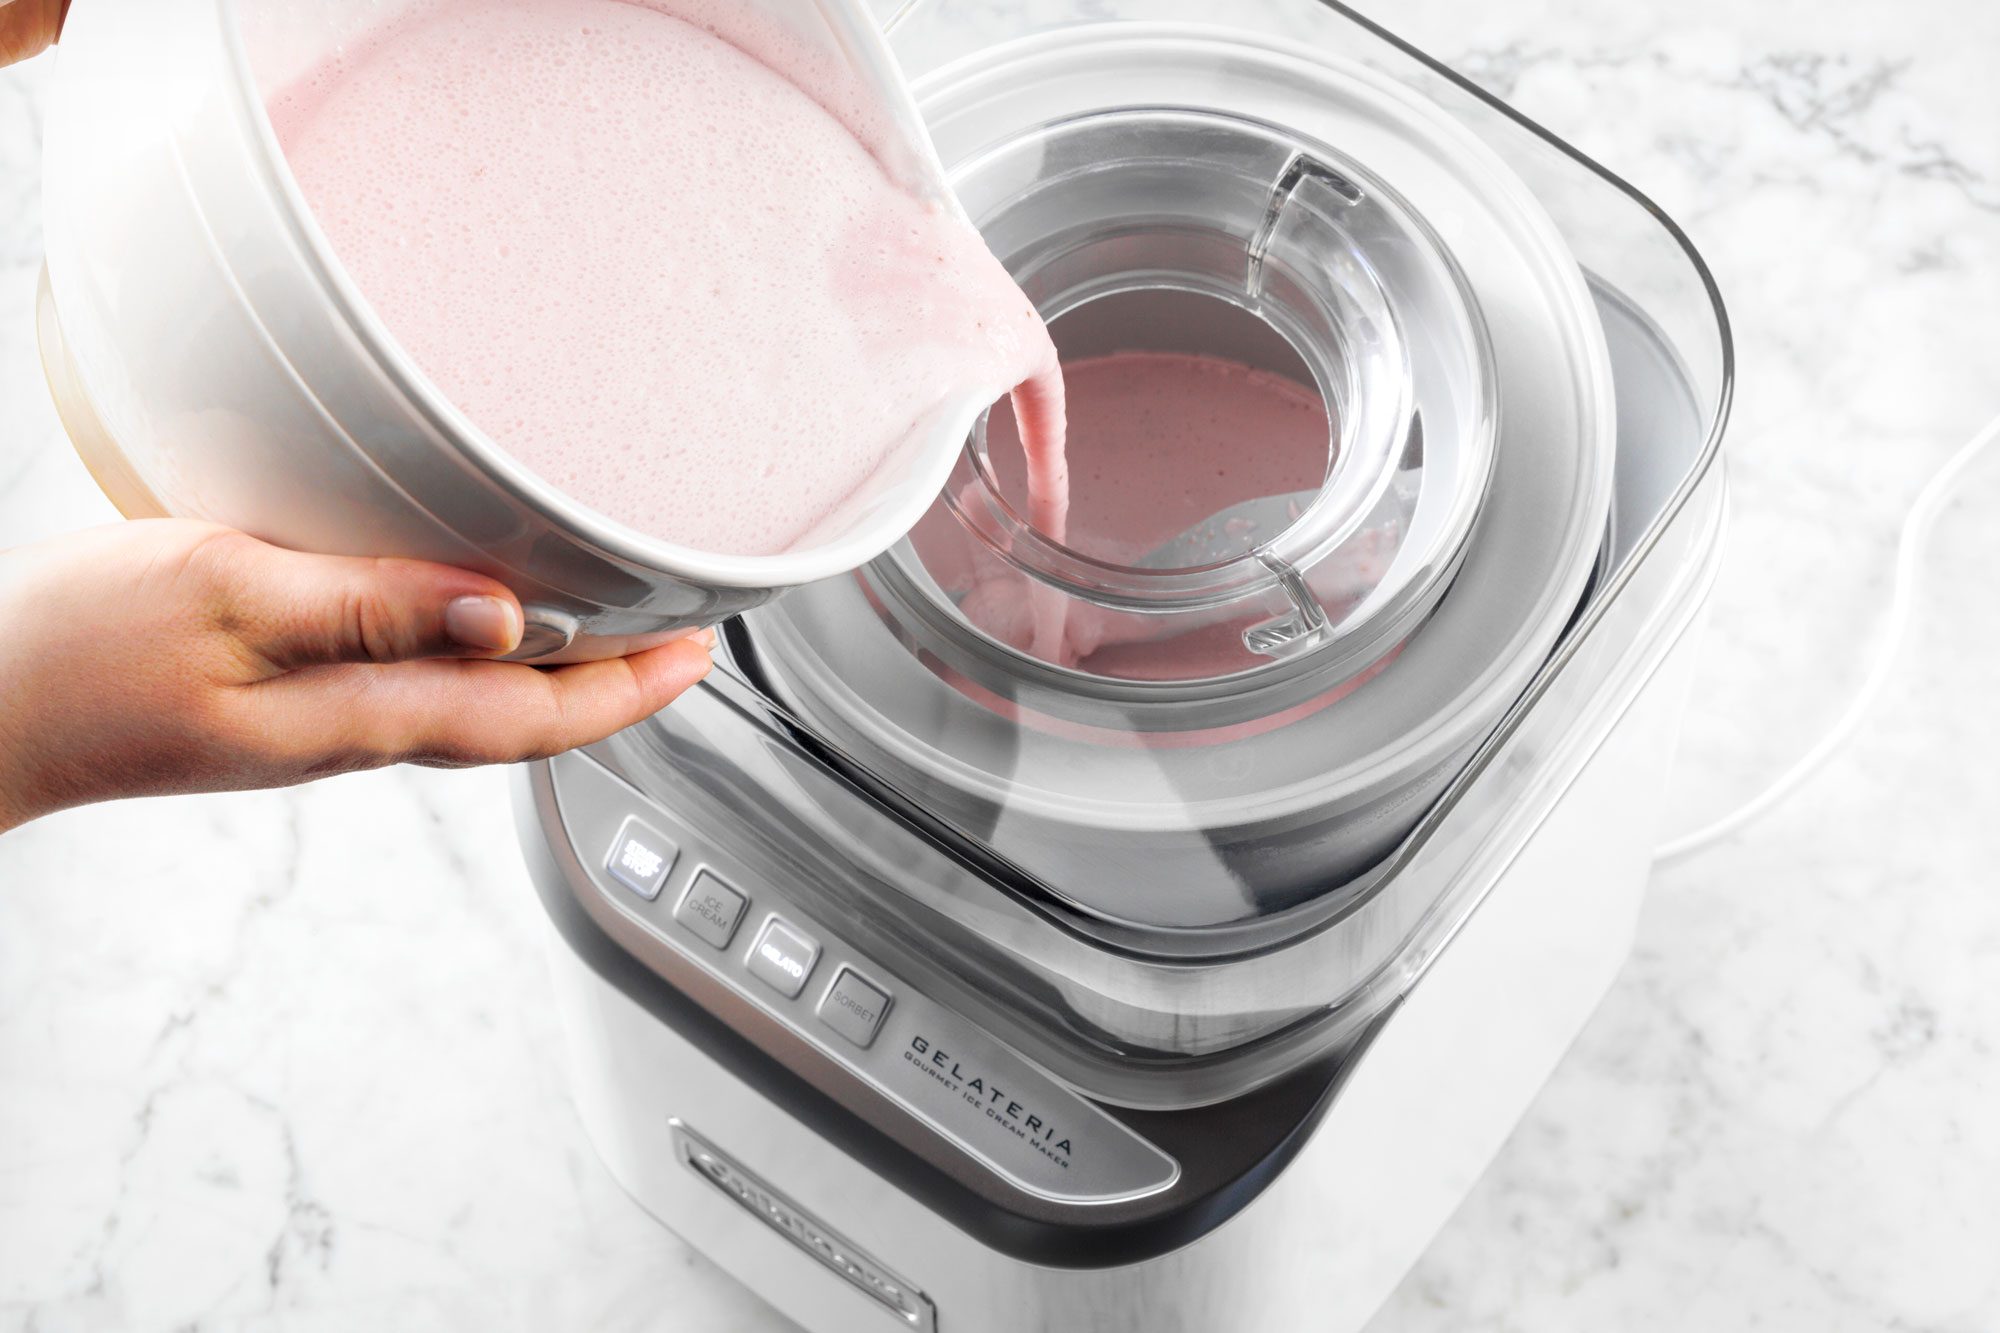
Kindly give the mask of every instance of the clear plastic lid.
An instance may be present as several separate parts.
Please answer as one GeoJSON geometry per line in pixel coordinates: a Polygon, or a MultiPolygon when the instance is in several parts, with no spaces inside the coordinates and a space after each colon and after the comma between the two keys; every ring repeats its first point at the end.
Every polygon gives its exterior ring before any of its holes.
{"type": "Polygon", "coordinates": [[[972,635],[1068,672],[1067,689],[1088,697],[1112,682],[1203,683],[1303,660],[1325,689],[1375,664],[1396,643],[1383,624],[1435,599],[1469,532],[1491,465],[1490,370],[1484,331],[1446,254],[1390,188],[1332,150],[1246,117],[1164,108],[1118,108],[1031,127],[952,171],[965,207],[1053,327],[1071,395],[1069,526],[1060,542],[1028,522],[1018,437],[1005,407],[981,423],[937,509],[896,557],[914,595],[951,604],[972,635]]]}
{"type": "MultiPolygon", "coordinates": [[[[769,694],[848,763],[1115,938],[1171,949],[1173,935],[1257,934],[1268,917],[1352,876],[1385,854],[1537,669],[1580,600],[1602,543],[1610,495],[1611,393],[1603,336],[1581,275],[1549,220],[1477,141],[1418,97],[1366,70],[1220,32],[1118,25],[1018,43],[919,85],[926,115],[967,211],[1048,319],[1078,387],[1151,357],[1234,382],[1205,433],[1180,420],[1134,429],[1143,398],[1105,390],[1119,432],[1093,440],[1091,412],[1079,411],[1072,446],[1077,522],[1059,544],[1024,521],[1018,457],[1003,413],[981,423],[941,501],[907,541],[851,578],[813,585],[750,617],[745,667],[769,694]],[[1278,399],[1297,409],[1283,433],[1260,413],[1278,399]],[[1054,610],[1065,636],[1036,635],[1054,610]],[[1093,449],[1116,465],[1095,476],[1093,449]]],[[[1161,402],[1174,390],[1157,374],[1132,378],[1161,402]]]]}

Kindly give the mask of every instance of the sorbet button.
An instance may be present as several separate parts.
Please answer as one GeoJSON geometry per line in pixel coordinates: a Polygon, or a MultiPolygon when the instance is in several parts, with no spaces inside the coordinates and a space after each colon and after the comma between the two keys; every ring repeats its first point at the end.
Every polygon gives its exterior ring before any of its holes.
{"type": "Polygon", "coordinates": [[[747,898],[729,886],[710,871],[702,870],[695,877],[675,909],[674,918],[702,940],[718,949],[727,947],[747,907],[747,898]]]}
{"type": "Polygon", "coordinates": [[[605,869],[614,879],[648,902],[657,899],[679,851],[673,842],[633,817],[622,825],[607,857],[605,869]]]}
{"type": "Polygon", "coordinates": [[[788,998],[797,996],[806,984],[819,955],[819,943],[775,915],[768,921],[753,947],[748,960],[749,971],[756,977],[788,998]]]}
{"type": "Polygon", "coordinates": [[[863,978],[851,968],[842,968],[818,1007],[818,1017],[835,1032],[862,1048],[868,1047],[876,1036],[890,1003],[889,994],[863,978]]]}

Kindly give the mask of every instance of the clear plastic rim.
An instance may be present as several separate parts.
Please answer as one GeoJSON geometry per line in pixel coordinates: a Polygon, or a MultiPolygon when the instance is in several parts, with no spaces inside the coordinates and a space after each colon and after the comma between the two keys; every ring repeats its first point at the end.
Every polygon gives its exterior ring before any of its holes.
{"type": "MultiPolygon", "coordinates": [[[[1043,144],[1075,128],[1182,122],[1255,139],[1274,163],[1263,233],[1243,239],[1252,274],[1282,211],[1294,205],[1304,177],[1331,182],[1388,227],[1388,242],[1423,256],[1428,279],[1443,290],[1413,312],[1388,291],[1365,246],[1336,221],[1331,229],[1349,241],[1342,256],[1372,288],[1380,309],[1368,309],[1364,290],[1354,312],[1373,324],[1312,332],[1282,304],[1262,300],[1259,287],[1163,278],[1151,271],[1136,279],[1091,281],[1081,293],[1061,292],[1041,310],[1052,325],[1095,301],[1139,291],[1176,291],[1231,304],[1281,337],[1303,362],[1337,422],[1332,470],[1351,467],[1344,496],[1330,473],[1317,501],[1274,538],[1224,563],[1170,570],[1116,564],[1046,540],[1002,494],[983,455],[983,419],[944,494],[944,503],[988,550],[1020,573],[1086,602],[1126,612],[1179,612],[1285,595],[1287,575],[1331,557],[1368,522],[1419,428],[1418,393],[1400,329],[1415,314],[1435,340],[1448,328],[1464,364],[1465,393],[1478,410],[1454,419],[1443,438],[1450,463],[1441,476],[1429,470],[1410,518],[1424,520],[1370,594],[1329,621],[1318,645],[1198,681],[1110,678],[1044,660],[955,617],[919,617],[945,640],[970,636],[1038,685],[1112,695],[1125,702],[1192,700],[1310,673],[1315,685],[1294,703],[1327,693],[1382,660],[1412,630],[1454,577],[1493,472],[1496,372],[1490,335],[1464,272],[1435,230],[1395,189],[1357,161],[1321,142],[1246,113],[1168,106],[1123,107],[1085,112],[1024,128],[950,168],[953,181],[964,182],[1028,144],[1043,144]],[[1389,338],[1373,359],[1393,366],[1400,380],[1392,403],[1378,382],[1362,386],[1350,337],[1378,328],[1389,338]],[[968,474],[978,482],[969,501],[959,480],[968,474]]],[[[900,568],[896,586],[933,601],[944,599],[907,541],[882,558],[900,568]]]]}
{"type": "MultiPolygon", "coordinates": [[[[1039,312],[1050,324],[1097,300],[1143,289],[1177,290],[1234,303],[1271,327],[1301,354],[1336,421],[1329,468],[1317,498],[1293,522],[1261,547],[1225,561],[1175,569],[1144,568],[1104,560],[1047,539],[1000,492],[983,449],[983,431],[975,427],[964,454],[981,483],[984,513],[969,512],[954,486],[944,496],[966,527],[1004,561],[1045,584],[1106,607],[1162,611],[1199,609],[1278,585],[1280,577],[1267,560],[1295,566],[1349,538],[1362,523],[1392,476],[1410,418],[1409,361],[1401,330],[1403,320],[1366,255],[1354,250],[1356,281],[1339,290],[1380,347],[1374,356],[1404,382],[1394,397],[1357,381],[1363,370],[1356,354],[1335,358],[1334,349],[1316,347],[1297,322],[1246,304],[1243,291],[1172,279],[1099,283],[1080,293],[1070,293],[1039,312]]],[[[1122,124],[1173,121],[1270,136],[1275,147],[1291,136],[1254,119],[1191,107],[1129,107],[1062,118],[1018,133],[949,170],[955,185],[1006,156],[1080,130],[1115,132],[1122,124]]],[[[1315,153],[1329,160],[1405,221],[1409,213],[1389,188],[1327,147],[1314,146],[1315,153]]],[[[1435,239],[1411,227],[1406,234],[1411,243],[1435,246],[1435,239]]],[[[1339,334],[1361,335],[1363,328],[1344,328],[1339,334]]]]}
{"type": "MultiPolygon", "coordinates": [[[[1392,743],[1357,756],[1337,769],[1259,792],[1257,818],[1276,818],[1356,798],[1370,791],[1394,791],[1410,777],[1478,744],[1482,734],[1509,716],[1546,667],[1546,653],[1525,648],[1543,641],[1556,648],[1596,567],[1611,486],[1610,448],[1615,437],[1609,372],[1592,296],[1562,237],[1529,191],[1478,138],[1414,90],[1354,60],[1307,54],[1278,40],[1214,24],[1105,22],[1042,32],[952,60],[916,80],[918,101],[931,114],[950,92],[971,88],[1024,62],[1074,56],[1076,48],[1095,42],[1157,42],[1203,50],[1232,49],[1319,80],[1332,76],[1392,109],[1396,119],[1467,170],[1491,205],[1534,242],[1530,256],[1567,351],[1580,361],[1569,383],[1582,438],[1578,476],[1566,502],[1561,557],[1513,633],[1494,645],[1485,665],[1392,743]]],[[[1191,818],[1228,826],[1241,814],[1235,797],[1155,809],[1076,793],[1022,788],[892,728],[873,733],[891,761],[985,800],[1003,799],[1026,814],[1127,833],[1184,828],[1191,818]]],[[[802,658],[780,674],[808,696],[826,697],[826,685],[800,679],[823,674],[815,651],[801,639],[802,658]]],[[[1065,684],[1046,663],[1016,655],[1021,681],[1065,684]]],[[[787,627],[769,655],[775,661],[787,657],[782,641],[798,633],[787,627]]],[[[836,693],[829,705],[836,716],[852,716],[836,693]]]]}

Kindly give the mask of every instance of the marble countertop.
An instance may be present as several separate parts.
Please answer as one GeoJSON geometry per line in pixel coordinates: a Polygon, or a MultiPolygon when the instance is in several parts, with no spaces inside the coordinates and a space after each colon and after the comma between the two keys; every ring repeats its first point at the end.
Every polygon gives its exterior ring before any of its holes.
{"type": "MultiPolygon", "coordinates": [[[[789,1326],[643,1216],[601,1170],[570,1111],[502,774],[392,770],[275,793],[128,803],[70,812],[0,838],[0,1329],[568,1329],[777,1331],[789,1326]]],[[[1632,964],[1504,1151],[1374,1326],[1386,1330],[1991,1330],[2000,1323],[2000,711],[1997,703],[2000,458],[1974,473],[1938,535],[1911,645],[1885,702],[1853,744],[1798,797],[1740,837],[1656,875],[1632,964]]],[[[1682,828],[1734,804],[1813,741],[1858,679],[1902,512],[1931,470],[2000,407],[2000,14],[1984,0],[1689,0],[1667,7],[1581,0],[1409,0],[1371,10],[1635,181],[1689,228],[1729,296],[1740,350],[1731,451],[1736,515],[1668,824],[1682,828]]],[[[42,62],[0,75],[0,543],[12,544],[111,517],[62,439],[32,351],[42,62]]]]}

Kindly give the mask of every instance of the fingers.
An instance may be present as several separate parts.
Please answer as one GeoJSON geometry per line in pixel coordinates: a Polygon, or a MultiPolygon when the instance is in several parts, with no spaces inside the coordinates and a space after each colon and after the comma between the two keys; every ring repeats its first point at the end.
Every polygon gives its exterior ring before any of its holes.
{"type": "Polygon", "coordinates": [[[306,667],[346,663],[388,664],[432,657],[504,655],[519,646],[523,629],[522,609],[506,586],[476,573],[421,561],[320,556],[289,551],[227,532],[202,544],[189,558],[195,578],[208,590],[214,619],[273,675],[306,667]]]}
{"type": "Polygon", "coordinates": [[[656,713],[708,674],[711,662],[706,644],[692,637],[625,658],[547,669],[488,661],[434,661],[302,671],[251,687],[259,693],[266,735],[283,736],[307,755],[324,755],[323,772],[409,761],[444,766],[465,766],[542,758],[601,740],[656,713]]]}
{"type": "Polygon", "coordinates": [[[32,57],[55,43],[69,0],[6,0],[0,6],[0,67],[32,57]]]}

